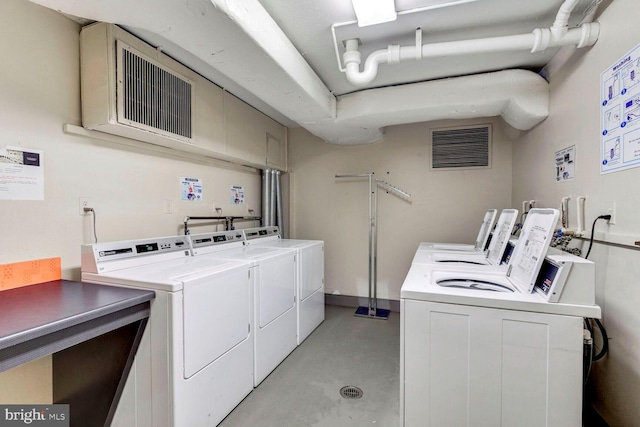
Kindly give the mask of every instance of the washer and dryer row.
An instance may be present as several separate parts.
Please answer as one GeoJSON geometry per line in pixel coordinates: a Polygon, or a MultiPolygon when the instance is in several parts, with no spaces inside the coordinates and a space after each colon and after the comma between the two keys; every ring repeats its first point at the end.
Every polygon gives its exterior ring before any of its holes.
{"type": "Polygon", "coordinates": [[[548,248],[558,217],[556,209],[531,209],[509,262],[504,266],[431,262],[413,263],[401,289],[401,426],[477,425],[506,426],[580,426],[582,409],[583,317],[600,318],[600,309],[595,303],[595,268],[592,262],[565,253],[553,253],[548,248]]]}
{"type": "MultiPolygon", "coordinates": [[[[322,260],[313,262],[312,272],[302,274],[322,277],[312,285],[301,284],[298,260],[300,250],[245,245],[244,231],[233,231],[95,244],[82,246],[82,280],[86,282],[154,290],[157,296],[152,303],[149,321],[114,417],[113,426],[215,426],[297,346],[299,328],[307,335],[324,320],[324,279],[322,242],[314,242],[313,247],[320,246],[321,250],[313,252],[315,257],[321,256],[322,260]],[[300,318],[298,298],[300,286],[312,288],[313,303],[305,304],[300,318]]],[[[268,233],[262,229],[256,229],[259,235],[268,233]]]]}

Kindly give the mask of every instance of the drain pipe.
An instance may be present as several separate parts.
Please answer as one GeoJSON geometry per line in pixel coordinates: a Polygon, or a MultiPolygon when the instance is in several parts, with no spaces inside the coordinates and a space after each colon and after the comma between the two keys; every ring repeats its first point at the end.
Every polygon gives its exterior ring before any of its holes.
{"type": "Polygon", "coordinates": [[[376,77],[379,65],[384,63],[393,64],[409,59],[418,60],[430,57],[439,57],[504,51],[529,50],[533,53],[543,51],[548,48],[575,45],[579,48],[594,45],[599,35],[599,23],[583,23],[580,27],[568,29],[568,18],[579,0],[566,0],[561,7],[552,26],[548,28],[537,28],[532,33],[518,35],[428,44],[422,45],[422,31],[420,27],[416,31],[416,46],[409,46],[389,45],[386,49],[375,50],[365,59],[364,69],[360,72],[360,65],[362,61],[361,54],[358,49],[360,43],[359,39],[350,39],[345,42],[346,51],[343,55],[347,80],[355,86],[363,86],[371,82],[376,77]]]}
{"type": "Polygon", "coordinates": [[[275,191],[276,195],[276,213],[275,220],[276,218],[275,224],[279,227],[282,235],[284,230],[283,223],[283,202],[282,198],[281,175],[281,171],[276,171],[275,191]]]}
{"type": "Polygon", "coordinates": [[[264,227],[270,225],[270,208],[269,204],[270,196],[270,182],[271,174],[269,169],[262,170],[262,221],[261,225],[264,227]]]}
{"type": "Polygon", "coordinates": [[[276,213],[277,196],[276,189],[276,183],[277,177],[276,170],[270,170],[271,177],[270,182],[269,210],[270,210],[269,216],[270,220],[268,224],[270,226],[278,225],[276,223],[277,220],[276,213]]]}

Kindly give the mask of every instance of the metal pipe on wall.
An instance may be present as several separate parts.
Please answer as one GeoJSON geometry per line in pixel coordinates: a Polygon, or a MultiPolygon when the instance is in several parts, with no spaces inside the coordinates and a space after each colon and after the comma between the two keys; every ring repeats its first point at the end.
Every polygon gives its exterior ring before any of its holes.
{"type": "Polygon", "coordinates": [[[276,218],[276,224],[282,231],[283,225],[283,204],[282,195],[281,176],[281,172],[277,170],[275,175],[276,179],[275,185],[276,185],[276,218]]]}
{"type": "Polygon", "coordinates": [[[270,210],[269,205],[270,183],[271,174],[269,169],[262,170],[262,226],[266,226],[270,225],[270,220],[269,216],[270,210]]]}
{"type": "Polygon", "coordinates": [[[269,209],[270,213],[269,214],[269,221],[268,225],[271,226],[275,225],[276,217],[276,181],[277,177],[276,174],[277,170],[270,170],[271,177],[270,180],[270,190],[269,209]]]}

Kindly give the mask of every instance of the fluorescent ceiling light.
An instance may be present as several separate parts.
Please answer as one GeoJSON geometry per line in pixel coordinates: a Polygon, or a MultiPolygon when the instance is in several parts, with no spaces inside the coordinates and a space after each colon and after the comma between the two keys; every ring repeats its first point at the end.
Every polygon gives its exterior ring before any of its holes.
{"type": "Polygon", "coordinates": [[[361,27],[394,21],[397,16],[394,0],[351,0],[357,17],[359,27],[361,27]]]}

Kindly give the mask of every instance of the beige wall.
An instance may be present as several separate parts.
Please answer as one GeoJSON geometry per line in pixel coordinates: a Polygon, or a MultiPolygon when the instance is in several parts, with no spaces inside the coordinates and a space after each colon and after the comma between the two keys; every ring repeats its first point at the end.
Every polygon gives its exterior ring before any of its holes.
{"type": "MultiPolygon", "coordinates": [[[[80,244],[93,242],[91,215],[79,216],[79,196],[91,196],[97,215],[97,234],[99,242],[181,234],[183,216],[213,215],[213,204],[223,208],[223,215],[244,215],[246,207],[235,207],[229,203],[229,185],[245,186],[247,204],[260,215],[261,176],[254,171],[215,166],[213,161],[182,159],[149,151],[150,145],[132,142],[131,147],[62,133],[64,123],[80,125],[79,26],[61,15],[23,0],[5,0],[0,3],[0,51],[3,55],[0,73],[0,146],[11,145],[43,150],[45,201],[0,201],[0,264],[61,256],[64,279],[80,279],[80,244]],[[186,176],[204,179],[205,202],[199,204],[179,201],[179,178],[186,176]],[[173,214],[164,214],[164,200],[173,200],[173,214]]],[[[27,389],[32,384],[33,398],[41,401],[39,393],[51,394],[42,385],[42,362],[15,373],[10,371],[0,375],[0,403],[7,403],[12,390],[27,389]]],[[[194,223],[192,230],[196,232],[211,231],[213,226],[200,226],[194,223]]],[[[22,391],[15,397],[29,395],[22,391]]]]}
{"type": "MultiPolygon", "coordinates": [[[[335,173],[370,172],[412,194],[410,203],[380,191],[379,210],[379,297],[396,299],[418,241],[472,242],[477,231],[482,212],[488,208],[520,207],[521,200],[537,199],[540,206],[558,206],[563,195],[586,195],[588,226],[594,217],[603,213],[608,199],[617,201],[617,226],[598,225],[605,238],[631,243],[640,236],[640,192],[633,185],[640,180],[640,169],[600,176],[599,171],[599,74],[640,40],[640,28],[636,24],[636,0],[616,0],[601,17],[602,33],[598,45],[577,55],[562,68],[551,73],[551,116],[542,124],[511,144],[500,120],[428,123],[391,127],[381,142],[359,147],[329,146],[300,128],[289,132],[290,145],[292,237],[326,240],[326,288],[329,293],[364,296],[367,292],[367,183],[334,179],[335,173]],[[429,172],[429,130],[433,128],[492,122],[494,134],[493,166],[490,170],[429,172]],[[578,147],[576,181],[559,184],[554,183],[553,152],[574,144],[578,147]]],[[[0,50],[5,55],[0,71],[0,145],[16,145],[45,151],[45,201],[0,201],[0,263],[61,256],[64,278],[79,279],[79,245],[93,240],[91,217],[78,215],[78,196],[91,196],[97,212],[97,231],[100,242],[180,233],[183,215],[211,215],[214,201],[227,214],[245,214],[227,202],[229,184],[245,185],[248,204],[259,213],[260,176],[252,172],[220,167],[213,163],[151,153],[143,143],[127,147],[62,133],[63,123],[80,124],[78,25],[57,14],[22,0],[0,1],[0,50]],[[200,207],[178,201],[178,179],[181,175],[204,178],[206,200],[200,207]],[[164,214],[164,200],[173,200],[174,214],[164,214]]],[[[634,425],[640,417],[636,399],[640,392],[640,333],[640,287],[636,286],[640,271],[636,252],[596,245],[591,257],[598,265],[598,299],[611,340],[611,355],[595,365],[592,378],[598,388],[596,405],[611,425],[634,425]]],[[[0,404],[29,395],[29,389],[49,395],[50,385],[41,384],[42,370],[51,370],[47,357],[24,371],[0,374],[0,404]],[[16,378],[27,388],[17,396],[6,391],[18,386],[16,378]]],[[[193,231],[207,231],[212,227],[196,227],[193,231]]],[[[46,401],[41,395],[33,394],[35,400],[46,401]]]]}
{"type": "Polygon", "coordinates": [[[368,186],[366,180],[352,180],[334,179],[335,174],[375,172],[377,177],[411,194],[411,200],[407,201],[379,190],[378,225],[378,298],[398,300],[401,286],[418,243],[422,241],[474,242],[484,213],[489,208],[503,209],[511,206],[511,143],[505,134],[501,119],[485,119],[463,122],[448,121],[388,127],[383,140],[374,144],[359,146],[339,146],[327,144],[302,129],[289,130],[289,166],[292,173],[292,238],[325,239],[325,284],[327,293],[366,297],[368,292],[368,186]],[[493,122],[493,167],[485,170],[429,171],[430,129],[493,122]]]}
{"type": "MultiPolygon", "coordinates": [[[[550,66],[551,101],[549,118],[513,145],[513,201],[516,206],[524,199],[538,199],[543,206],[559,207],[562,196],[572,195],[571,227],[576,225],[574,200],[578,196],[586,196],[586,220],[589,230],[594,218],[607,213],[606,201],[615,201],[617,205],[617,225],[608,227],[605,221],[598,221],[596,237],[631,244],[640,238],[640,222],[637,214],[640,209],[640,168],[600,176],[600,74],[631,49],[640,41],[640,28],[637,24],[638,4],[636,0],[618,0],[613,2],[599,19],[602,26],[601,37],[594,47],[578,54],[563,65],[558,61],[550,66]],[[554,151],[576,144],[576,177],[574,181],[555,183],[554,151]]],[[[604,322],[610,338],[610,355],[593,366],[592,383],[597,386],[596,407],[611,425],[637,425],[640,418],[640,407],[637,403],[640,392],[640,319],[639,252],[596,244],[589,258],[597,263],[597,303],[603,308],[604,322]]]]}
{"type": "MultiPolygon", "coordinates": [[[[0,145],[13,145],[44,150],[45,201],[0,201],[0,228],[3,241],[12,243],[0,246],[0,262],[5,263],[58,256],[62,257],[63,277],[73,279],[79,279],[80,256],[79,245],[93,241],[93,229],[90,215],[79,216],[79,196],[90,196],[97,215],[97,235],[100,242],[180,234],[184,215],[214,215],[213,204],[222,207],[224,215],[245,215],[246,207],[232,206],[229,201],[229,186],[235,184],[244,186],[248,205],[259,214],[261,178],[258,172],[217,166],[212,160],[183,158],[147,151],[156,147],[135,141],[129,146],[62,133],[64,123],[80,125],[79,61],[79,26],[61,15],[23,0],[9,0],[0,3],[0,22],[3,33],[0,46],[5,58],[0,73],[0,145]],[[200,177],[204,182],[204,202],[198,204],[180,201],[179,177],[200,177]],[[164,200],[173,201],[173,214],[164,214],[164,200]]],[[[208,231],[214,228],[193,224],[193,232],[208,231]]]]}

